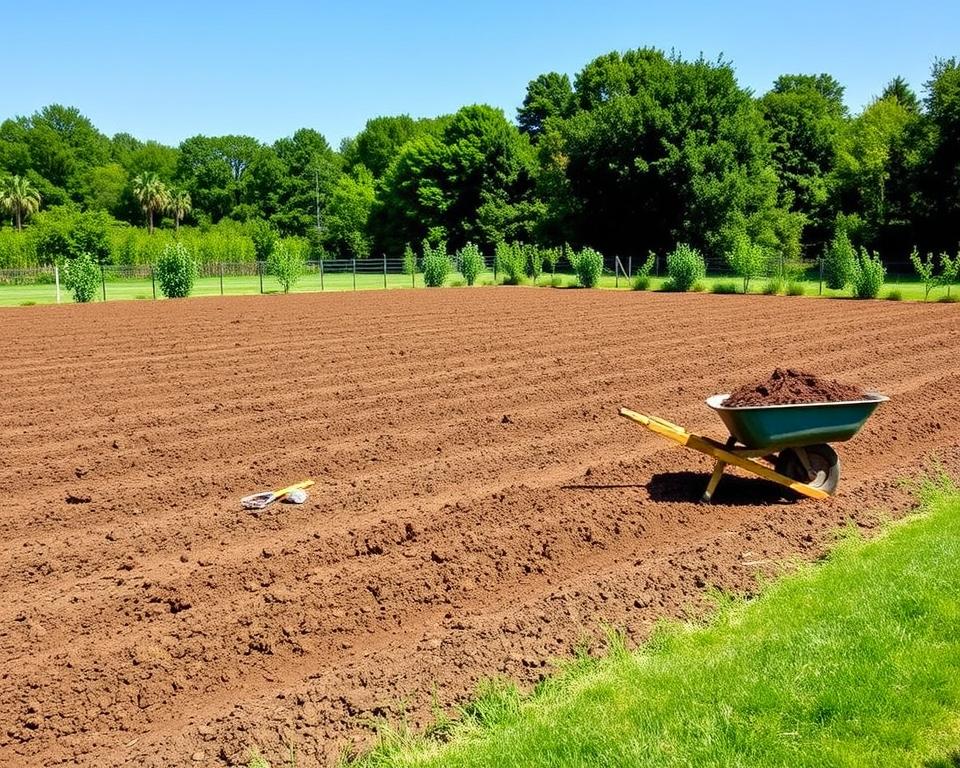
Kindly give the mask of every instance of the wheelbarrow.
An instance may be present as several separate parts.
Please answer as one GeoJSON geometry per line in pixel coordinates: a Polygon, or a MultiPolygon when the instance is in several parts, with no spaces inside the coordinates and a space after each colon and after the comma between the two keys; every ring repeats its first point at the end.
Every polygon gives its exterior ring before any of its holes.
{"type": "Polygon", "coordinates": [[[840,477],[840,459],[829,443],[848,441],[858,432],[879,404],[888,400],[887,396],[868,392],[861,401],[783,405],[730,407],[723,406],[728,394],[712,395],[705,403],[717,413],[731,434],[724,443],[693,433],[667,420],[621,408],[619,414],[644,426],[661,436],[715,458],[714,470],[702,498],[703,502],[710,502],[726,466],[731,465],[786,487],[798,495],[824,500],[835,493],[840,477]]]}

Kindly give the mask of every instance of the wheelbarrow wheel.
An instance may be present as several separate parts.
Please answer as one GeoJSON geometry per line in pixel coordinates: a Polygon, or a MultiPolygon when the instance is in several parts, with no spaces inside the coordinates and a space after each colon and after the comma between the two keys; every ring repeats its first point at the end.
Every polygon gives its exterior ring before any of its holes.
{"type": "Polygon", "coordinates": [[[775,463],[775,471],[792,479],[833,495],[839,483],[841,467],[839,458],[835,450],[827,444],[815,444],[804,448],[810,469],[809,473],[796,449],[788,448],[780,452],[775,463]]]}

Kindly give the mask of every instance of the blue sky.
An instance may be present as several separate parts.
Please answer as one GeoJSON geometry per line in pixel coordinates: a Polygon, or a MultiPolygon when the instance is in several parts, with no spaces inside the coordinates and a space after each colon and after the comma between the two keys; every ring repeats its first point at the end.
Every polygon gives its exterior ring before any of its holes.
{"type": "Polygon", "coordinates": [[[297,2],[282,0],[260,5],[237,2],[70,2],[8,4],[2,13],[0,48],[7,63],[0,93],[0,118],[31,113],[54,101],[76,106],[107,134],[123,131],[173,144],[194,134],[244,133],[270,142],[303,126],[319,129],[334,144],[360,130],[368,118],[383,114],[438,115],[475,102],[502,107],[512,119],[530,79],[550,70],[574,74],[591,59],[605,52],[651,45],[689,57],[722,55],[733,63],[741,84],[762,94],[779,73],[830,72],[846,87],[847,103],[855,112],[899,73],[920,92],[934,57],[960,55],[960,1],[920,0],[912,3],[827,1],[714,3],[710,2],[502,2],[297,2]]]}

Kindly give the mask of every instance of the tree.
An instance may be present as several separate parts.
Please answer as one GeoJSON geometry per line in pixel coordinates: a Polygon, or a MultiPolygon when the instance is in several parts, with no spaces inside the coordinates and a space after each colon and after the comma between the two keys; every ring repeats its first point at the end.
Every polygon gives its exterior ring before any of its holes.
{"type": "Polygon", "coordinates": [[[520,130],[537,138],[543,133],[547,120],[553,118],[565,119],[571,116],[575,108],[574,92],[569,77],[565,74],[553,72],[539,76],[528,84],[523,104],[517,111],[517,120],[520,130]]]}
{"type": "Polygon", "coordinates": [[[777,180],[762,118],[749,93],[738,86],[731,66],[724,62],[686,61],[651,50],[608,55],[592,62],[575,79],[581,110],[562,125],[563,150],[577,238],[609,254],[630,255],[669,250],[677,242],[687,242],[711,256],[722,257],[734,232],[744,231],[766,247],[782,247],[781,235],[790,231],[779,222],[782,212],[777,205],[777,180]]]}
{"type": "Polygon", "coordinates": [[[16,175],[4,179],[0,186],[0,205],[13,216],[17,229],[21,231],[24,219],[38,211],[41,203],[41,197],[39,193],[26,178],[16,175]]]}
{"type": "Polygon", "coordinates": [[[89,209],[105,211],[115,215],[122,214],[126,195],[130,186],[129,176],[123,166],[115,162],[101,166],[97,166],[90,169],[83,174],[81,180],[81,199],[84,206],[89,209]]]}
{"type": "Polygon", "coordinates": [[[343,258],[366,258],[371,253],[371,239],[369,235],[369,220],[375,197],[374,180],[372,174],[361,164],[355,170],[355,174],[344,174],[338,180],[324,209],[325,241],[329,249],[343,258]]]}
{"type": "Polygon", "coordinates": [[[0,162],[9,172],[23,177],[30,175],[32,182],[42,194],[45,204],[52,205],[81,200],[82,177],[90,168],[106,164],[110,158],[110,143],[77,108],[54,104],[45,107],[31,116],[5,121],[0,130],[0,162]]]}
{"type": "Polygon", "coordinates": [[[832,174],[845,119],[845,109],[842,102],[843,88],[831,76],[785,75],[777,79],[772,90],[758,101],[773,144],[771,157],[778,176],[778,201],[780,205],[803,216],[805,223],[804,242],[811,247],[816,247],[828,238],[834,216],[832,193],[832,174]]]}
{"type": "Polygon", "coordinates": [[[154,172],[146,171],[137,176],[133,181],[133,191],[147,217],[149,231],[152,235],[154,228],[154,213],[165,210],[169,204],[170,198],[170,192],[166,186],[154,172]]]}
{"type": "Polygon", "coordinates": [[[283,172],[276,189],[276,212],[270,218],[280,231],[287,235],[304,235],[317,230],[317,205],[324,208],[341,173],[341,159],[333,152],[324,136],[313,129],[300,129],[290,137],[278,140],[272,147],[282,165],[283,172]]]}
{"type": "Polygon", "coordinates": [[[893,154],[904,142],[908,130],[917,117],[894,96],[873,101],[859,116],[848,124],[839,143],[837,155],[837,171],[843,208],[859,212],[866,226],[867,239],[873,243],[887,222],[887,189],[891,178],[893,154]]]}
{"type": "Polygon", "coordinates": [[[920,102],[916,94],[910,87],[904,78],[897,76],[886,85],[880,97],[881,100],[886,99],[893,99],[910,112],[918,115],[920,111],[920,102]]]}
{"type": "Polygon", "coordinates": [[[289,247],[281,242],[277,242],[270,252],[267,262],[268,273],[276,277],[282,288],[284,293],[289,293],[291,287],[294,287],[299,280],[305,269],[305,258],[299,249],[289,247]]]}
{"type": "Polygon", "coordinates": [[[390,164],[405,144],[419,134],[418,123],[408,115],[375,117],[367,121],[364,128],[357,136],[344,154],[349,167],[353,168],[362,164],[377,178],[383,176],[390,164]]]}
{"type": "Polygon", "coordinates": [[[733,244],[726,254],[727,262],[736,275],[743,279],[743,294],[747,293],[750,280],[761,275],[765,261],[765,255],[762,247],[752,242],[746,234],[741,233],[735,237],[733,244]]]}
{"type": "Polygon", "coordinates": [[[823,97],[837,115],[846,115],[846,108],[843,101],[845,88],[830,74],[822,73],[817,75],[803,74],[781,75],[775,82],[773,91],[777,93],[783,93],[807,91],[816,93],[823,97]]]}
{"type": "Polygon", "coordinates": [[[920,188],[925,208],[918,214],[923,219],[927,247],[931,250],[944,251],[955,247],[957,240],[956,222],[960,219],[960,60],[952,58],[937,60],[933,66],[930,80],[926,83],[927,95],[925,101],[930,133],[929,143],[922,165],[923,170],[920,188]]]}
{"type": "Polygon", "coordinates": [[[171,189],[169,192],[169,198],[166,211],[175,219],[175,229],[179,231],[181,220],[191,212],[192,208],[190,193],[183,189],[171,189]]]}
{"type": "Polygon", "coordinates": [[[507,121],[502,111],[486,105],[474,105],[460,109],[447,123],[439,139],[429,134],[406,143],[382,180],[381,193],[371,219],[377,246],[387,252],[400,254],[406,242],[422,240],[433,227],[444,228],[452,248],[460,248],[469,241],[491,248],[504,237],[503,227],[515,227],[517,217],[524,214],[523,201],[529,200],[532,190],[533,153],[528,139],[507,121]]]}

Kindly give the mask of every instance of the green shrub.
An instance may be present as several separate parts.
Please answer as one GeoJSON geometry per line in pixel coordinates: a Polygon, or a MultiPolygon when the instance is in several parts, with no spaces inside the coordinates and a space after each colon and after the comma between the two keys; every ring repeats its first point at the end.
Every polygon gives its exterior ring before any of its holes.
{"type": "Polygon", "coordinates": [[[939,282],[947,287],[947,299],[951,298],[950,293],[952,284],[955,283],[960,275],[960,251],[952,259],[946,252],[940,253],[941,267],[941,273],[939,282]]]}
{"type": "Polygon", "coordinates": [[[857,267],[857,253],[844,230],[838,228],[823,257],[823,275],[828,287],[837,290],[842,289],[853,280],[857,267]]]}
{"type": "Polygon", "coordinates": [[[587,247],[574,255],[573,264],[580,285],[586,288],[592,288],[596,286],[602,273],[603,267],[603,258],[601,254],[594,249],[587,247]]]}
{"type": "Polygon", "coordinates": [[[753,242],[746,234],[742,233],[734,238],[733,245],[726,254],[726,261],[735,274],[743,280],[743,293],[747,293],[750,280],[761,275],[764,268],[766,260],[763,247],[753,242]]]}
{"type": "Polygon", "coordinates": [[[416,254],[408,242],[404,247],[403,264],[403,273],[414,278],[417,272],[417,263],[416,254]]]}
{"type": "Polygon", "coordinates": [[[495,251],[495,261],[497,273],[502,273],[504,283],[510,285],[518,285],[522,283],[526,275],[526,256],[522,244],[502,242],[497,244],[495,251]]]}
{"type": "Polygon", "coordinates": [[[898,289],[892,289],[888,291],[884,298],[890,301],[901,301],[903,297],[902,292],[898,289]]]}
{"type": "Polygon", "coordinates": [[[921,279],[924,286],[924,301],[927,301],[931,290],[938,284],[939,279],[935,274],[935,268],[934,257],[932,253],[928,253],[925,260],[921,260],[918,250],[915,246],[910,255],[910,260],[917,274],[921,279]]]}
{"type": "Polygon", "coordinates": [[[737,284],[731,281],[715,282],[710,291],[715,294],[734,294],[738,292],[737,284]]]}
{"type": "Polygon", "coordinates": [[[290,288],[294,287],[299,280],[305,270],[305,259],[302,251],[298,248],[291,247],[282,242],[278,241],[273,245],[267,260],[267,272],[276,278],[285,293],[289,293],[290,288]]]}
{"type": "Polygon", "coordinates": [[[543,270],[543,265],[545,258],[545,252],[535,245],[525,245],[523,249],[525,257],[525,267],[527,276],[532,279],[535,285],[543,270]]]}
{"type": "Polygon", "coordinates": [[[656,259],[655,253],[650,251],[646,260],[634,273],[631,286],[632,290],[648,290],[650,286],[651,282],[650,274],[654,267],[656,259]]]}
{"type": "Polygon", "coordinates": [[[446,251],[446,244],[442,242],[435,246],[431,246],[429,241],[425,239],[422,244],[423,250],[422,269],[426,286],[431,287],[438,287],[443,286],[451,269],[451,263],[446,251]]]}
{"type": "Polygon", "coordinates": [[[557,265],[561,255],[561,249],[557,248],[547,248],[542,251],[544,262],[552,275],[555,274],[557,265]]]}
{"type": "Polygon", "coordinates": [[[168,298],[182,298],[190,295],[198,272],[197,263],[181,242],[166,245],[155,265],[155,275],[163,295],[168,298]]]}
{"type": "Polygon", "coordinates": [[[937,303],[955,303],[960,302],[960,297],[948,295],[939,298],[937,303]]]}
{"type": "Polygon", "coordinates": [[[762,293],[765,295],[777,295],[783,292],[785,285],[784,280],[779,276],[774,276],[769,279],[764,286],[762,293]]]}
{"type": "Polygon", "coordinates": [[[472,286],[485,268],[485,263],[482,255],[478,247],[472,243],[467,243],[458,253],[460,264],[460,270],[467,285],[472,286]]]}
{"type": "Polygon", "coordinates": [[[100,267],[91,255],[86,253],[82,253],[72,259],[66,260],[63,264],[64,283],[68,290],[72,291],[75,301],[79,303],[86,303],[93,300],[101,281],[100,267]]]}
{"type": "Polygon", "coordinates": [[[806,286],[801,282],[792,280],[787,282],[785,290],[786,295],[791,296],[803,296],[806,292],[806,286]]]}
{"type": "Polygon", "coordinates": [[[449,287],[463,287],[467,286],[467,282],[463,278],[455,277],[450,279],[448,283],[449,287]]]}
{"type": "Polygon", "coordinates": [[[560,275],[552,275],[550,282],[550,286],[554,288],[562,288],[564,284],[564,278],[560,275]]]}
{"type": "Polygon", "coordinates": [[[686,244],[680,243],[674,250],[667,254],[666,261],[668,280],[668,290],[684,292],[691,290],[706,274],[706,267],[704,259],[700,252],[686,244]]]}
{"type": "Polygon", "coordinates": [[[851,278],[855,297],[861,299],[875,299],[879,294],[886,276],[886,270],[877,253],[869,254],[864,247],[857,258],[851,278]]]}

